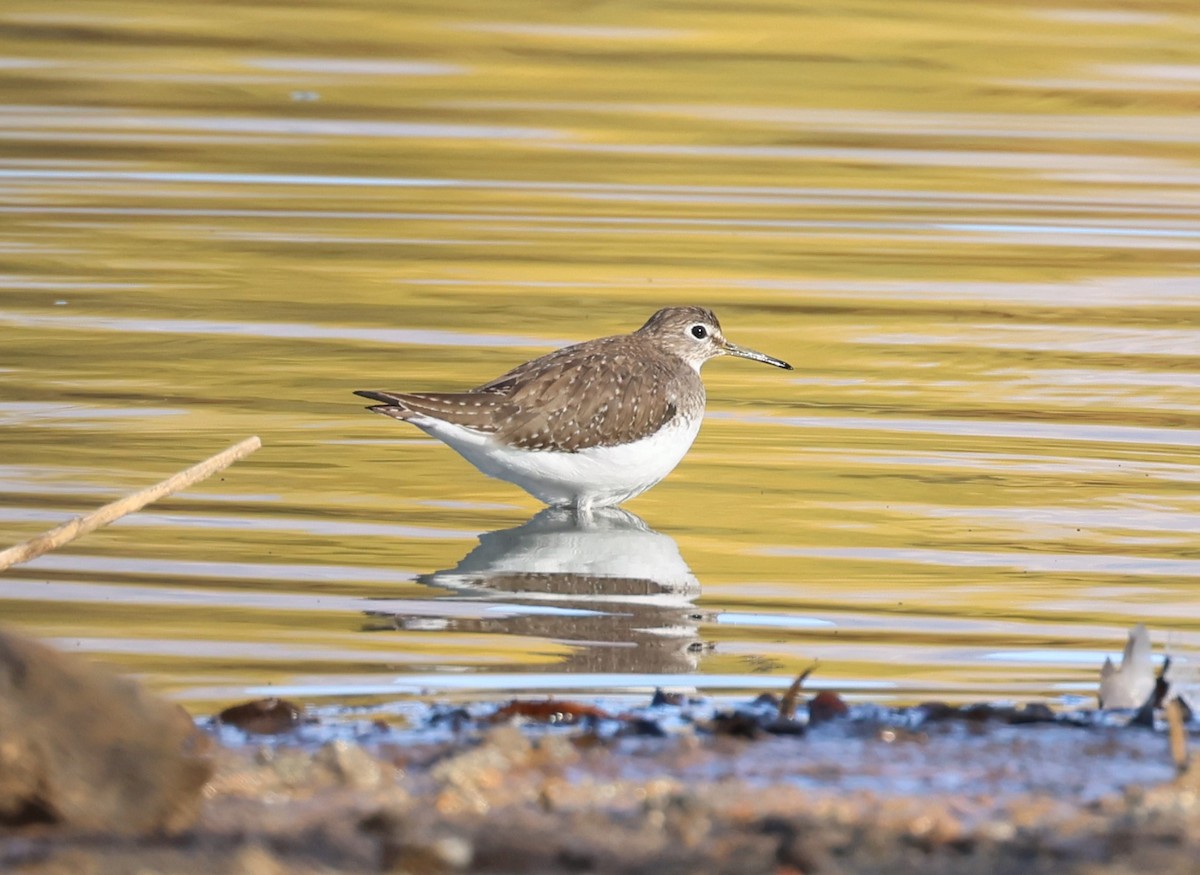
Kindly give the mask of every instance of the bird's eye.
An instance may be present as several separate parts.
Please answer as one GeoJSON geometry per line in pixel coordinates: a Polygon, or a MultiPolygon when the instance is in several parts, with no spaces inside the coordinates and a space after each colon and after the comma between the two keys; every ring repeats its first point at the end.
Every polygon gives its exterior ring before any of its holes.
{"type": "Polygon", "coordinates": [[[703,339],[708,336],[708,332],[705,326],[700,324],[696,324],[691,327],[690,332],[693,337],[697,339],[703,339]]]}

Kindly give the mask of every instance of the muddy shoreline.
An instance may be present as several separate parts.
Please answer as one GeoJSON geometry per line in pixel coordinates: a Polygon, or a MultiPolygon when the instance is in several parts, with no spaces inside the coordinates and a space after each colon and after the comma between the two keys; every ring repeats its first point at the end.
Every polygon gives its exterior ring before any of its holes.
{"type": "Polygon", "coordinates": [[[730,702],[660,692],[626,709],[553,699],[423,705],[401,713],[388,707],[309,710],[279,699],[242,703],[199,721],[119,674],[0,628],[0,871],[30,873],[423,873],[864,873],[900,871],[1018,873],[1192,872],[1200,855],[1200,770],[1180,747],[1200,734],[1200,723],[1178,706],[1056,712],[1043,704],[951,706],[934,702],[904,709],[848,703],[829,691],[806,695],[802,674],[785,695],[730,702]]]}
{"type": "Polygon", "coordinates": [[[1126,724],[1130,715],[1067,715],[999,707],[888,710],[865,705],[813,726],[803,711],[788,731],[765,698],[728,709],[704,702],[658,703],[621,715],[571,714],[587,705],[527,703],[515,714],[494,703],[430,708],[424,725],[396,730],[378,720],[336,724],[310,720],[276,735],[259,735],[199,721],[213,768],[195,824],[174,834],[126,837],[34,823],[0,833],[0,868],[20,872],[547,872],[659,873],[1084,872],[1192,872],[1200,855],[1200,813],[1195,772],[1177,777],[1163,730],[1126,724]]]}

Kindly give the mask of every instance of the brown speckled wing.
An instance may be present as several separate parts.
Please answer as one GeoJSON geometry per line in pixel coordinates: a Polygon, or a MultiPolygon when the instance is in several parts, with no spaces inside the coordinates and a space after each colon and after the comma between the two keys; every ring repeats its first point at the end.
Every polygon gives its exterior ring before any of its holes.
{"type": "Polygon", "coordinates": [[[705,393],[697,372],[632,335],[597,340],[563,349],[521,365],[498,378],[465,393],[412,393],[358,392],[383,403],[374,410],[405,420],[418,413],[494,435],[499,440],[521,449],[570,452],[592,447],[614,446],[635,441],[655,433],[681,410],[688,416],[701,416],[705,393]]]}
{"type": "Polygon", "coordinates": [[[628,338],[620,338],[621,343],[593,342],[581,347],[568,348],[531,362],[476,390],[479,395],[501,394],[511,404],[511,412],[498,426],[495,437],[523,449],[572,452],[591,447],[608,447],[631,442],[653,434],[674,417],[682,405],[690,413],[703,406],[703,388],[698,376],[689,368],[684,372],[667,357],[630,344],[628,338]]]}
{"type": "Polygon", "coordinates": [[[508,414],[506,400],[501,396],[481,395],[477,393],[411,393],[368,391],[359,391],[354,393],[382,403],[369,409],[403,420],[409,420],[414,414],[432,417],[487,433],[495,432],[495,423],[508,414]]]}

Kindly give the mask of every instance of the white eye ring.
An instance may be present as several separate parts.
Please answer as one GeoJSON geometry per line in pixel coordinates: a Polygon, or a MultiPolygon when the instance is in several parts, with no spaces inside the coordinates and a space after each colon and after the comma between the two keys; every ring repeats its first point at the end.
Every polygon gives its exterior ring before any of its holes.
{"type": "Polygon", "coordinates": [[[690,326],[689,333],[692,337],[698,340],[706,339],[709,335],[708,329],[703,324],[697,323],[690,326]]]}

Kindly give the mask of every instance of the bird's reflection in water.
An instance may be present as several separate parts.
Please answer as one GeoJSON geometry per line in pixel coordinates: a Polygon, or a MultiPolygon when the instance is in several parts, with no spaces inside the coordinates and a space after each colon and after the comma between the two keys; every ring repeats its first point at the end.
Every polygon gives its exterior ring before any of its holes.
{"type": "MultiPolygon", "coordinates": [[[[420,576],[418,581],[446,589],[468,599],[500,603],[516,609],[501,617],[449,617],[441,626],[455,630],[539,637],[576,645],[570,657],[548,670],[593,673],[681,673],[695,670],[703,648],[697,635],[698,618],[693,601],[700,592],[699,583],[686,565],[673,538],[653,530],[636,515],[617,508],[592,509],[589,513],[548,507],[518,527],[482,534],[478,545],[453,568],[420,576]]],[[[429,616],[406,617],[400,612],[392,617],[395,628],[429,628],[429,616]]]]}

